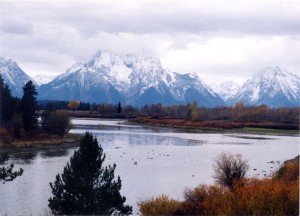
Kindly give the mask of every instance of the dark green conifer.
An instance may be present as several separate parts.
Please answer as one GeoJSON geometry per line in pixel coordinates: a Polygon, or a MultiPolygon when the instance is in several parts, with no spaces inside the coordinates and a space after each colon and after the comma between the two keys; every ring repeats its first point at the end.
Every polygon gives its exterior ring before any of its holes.
{"type": "Polygon", "coordinates": [[[28,81],[23,88],[23,95],[21,103],[22,109],[23,122],[23,126],[26,131],[29,131],[37,128],[38,124],[37,123],[37,118],[36,111],[38,108],[37,104],[36,97],[38,94],[34,85],[32,81],[28,81]]]}
{"type": "MultiPolygon", "coordinates": [[[[4,183],[9,181],[13,181],[16,177],[21,176],[23,172],[23,170],[21,167],[19,171],[13,171],[14,165],[15,164],[10,164],[9,166],[5,167],[0,167],[0,181],[2,181],[4,183]]],[[[7,154],[0,156],[0,163],[3,163],[9,159],[7,154]]]]}
{"type": "Polygon", "coordinates": [[[7,84],[3,83],[5,82],[0,73],[0,127],[3,127],[11,118],[13,113],[12,106],[12,99],[11,92],[7,84]]]}
{"type": "Polygon", "coordinates": [[[49,199],[49,206],[53,214],[100,215],[110,215],[114,214],[129,215],[132,211],[132,206],[124,205],[126,198],[120,194],[121,184],[121,180],[119,176],[115,181],[114,173],[116,165],[104,167],[103,163],[105,159],[105,155],[101,146],[99,146],[96,138],[93,138],[92,134],[87,132],[81,142],[79,150],[75,151],[69,162],[67,164],[62,174],[58,174],[54,183],[50,183],[52,190],[53,197],[49,199]]]}
{"type": "Polygon", "coordinates": [[[122,112],[122,107],[120,102],[118,103],[117,112],[120,113],[122,112]]]}

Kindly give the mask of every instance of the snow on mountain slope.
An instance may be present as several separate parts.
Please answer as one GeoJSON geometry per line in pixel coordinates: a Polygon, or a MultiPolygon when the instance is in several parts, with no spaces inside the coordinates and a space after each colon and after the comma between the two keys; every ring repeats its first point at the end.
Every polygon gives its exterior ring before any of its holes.
{"type": "Polygon", "coordinates": [[[2,57],[0,57],[0,74],[1,74],[3,78],[5,83],[9,86],[12,95],[18,97],[22,97],[23,93],[23,91],[22,87],[30,80],[32,80],[37,87],[37,83],[30,77],[19,67],[17,63],[10,59],[6,59],[2,57]]]}
{"type": "Polygon", "coordinates": [[[222,83],[218,85],[213,86],[213,90],[226,102],[227,102],[233,99],[237,96],[238,93],[240,93],[241,87],[238,83],[232,81],[229,81],[222,83]]]}
{"type": "Polygon", "coordinates": [[[41,95],[40,99],[62,99],[67,100],[76,99],[91,102],[111,102],[115,103],[119,101],[136,105],[140,105],[156,103],[171,104],[185,103],[188,101],[201,99],[204,105],[212,106],[219,105],[223,103],[222,99],[210,89],[195,75],[182,75],[175,73],[163,68],[159,60],[148,56],[144,56],[136,54],[130,55],[118,55],[107,52],[99,51],[90,59],[84,63],[78,63],[74,65],[64,73],[46,85],[42,85],[40,89],[41,95]]]}
{"type": "Polygon", "coordinates": [[[190,103],[196,100],[198,101],[199,106],[210,106],[221,105],[224,103],[222,99],[199,78],[196,74],[192,74],[190,73],[184,74],[174,73],[175,75],[175,80],[170,84],[171,88],[171,90],[173,93],[176,99],[180,101],[184,101],[186,103],[190,103]]]}
{"type": "Polygon", "coordinates": [[[56,76],[50,75],[37,75],[33,77],[32,77],[35,82],[39,85],[46,84],[53,80],[56,76]]]}
{"type": "Polygon", "coordinates": [[[288,106],[286,107],[295,106],[299,106],[300,100],[300,78],[296,75],[289,72],[278,67],[268,67],[253,75],[253,77],[246,82],[243,86],[241,92],[236,99],[238,101],[242,101],[246,104],[251,105],[260,105],[264,104],[273,107],[288,106]]]}

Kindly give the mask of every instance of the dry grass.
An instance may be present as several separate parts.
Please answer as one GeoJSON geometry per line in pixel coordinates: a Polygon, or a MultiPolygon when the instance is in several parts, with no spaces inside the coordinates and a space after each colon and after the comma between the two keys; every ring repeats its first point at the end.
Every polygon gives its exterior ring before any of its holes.
{"type": "Polygon", "coordinates": [[[178,212],[182,215],[299,215],[299,157],[292,160],[285,162],[272,179],[245,179],[235,182],[234,186],[232,190],[226,188],[218,185],[213,185],[209,186],[205,185],[201,185],[193,189],[187,189],[185,192],[185,202],[179,202],[163,196],[139,203],[140,210],[143,215],[176,215],[178,212]]]}
{"type": "Polygon", "coordinates": [[[139,117],[129,120],[132,122],[151,125],[159,126],[176,127],[182,128],[203,129],[234,129],[247,127],[256,128],[280,129],[289,130],[299,130],[299,125],[297,124],[285,124],[281,123],[263,122],[238,122],[221,120],[205,121],[191,121],[179,119],[170,118],[162,117],[158,118],[148,117],[139,117]]]}
{"type": "Polygon", "coordinates": [[[34,136],[30,137],[27,136],[23,138],[19,139],[12,139],[9,143],[5,143],[0,141],[0,147],[5,148],[15,148],[30,147],[37,146],[50,145],[54,145],[66,143],[72,143],[79,142],[81,137],[80,135],[70,134],[66,135],[62,138],[56,135],[49,135],[42,133],[40,134],[35,134],[34,136]]]}

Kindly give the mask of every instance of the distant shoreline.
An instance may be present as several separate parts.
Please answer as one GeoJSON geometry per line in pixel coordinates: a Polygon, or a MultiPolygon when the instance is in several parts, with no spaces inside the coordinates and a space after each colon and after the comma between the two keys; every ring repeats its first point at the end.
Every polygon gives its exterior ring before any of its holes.
{"type": "Polygon", "coordinates": [[[80,143],[81,136],[77,134],[68,134],[67,137],[54,139],[36,140],[29,140],[23,141],[25,140],[19,141],[19,140],[6,145],[0,144],[0,150],[2,154],[9,153],[9,154],[14,153],[26,152],[45,151],[60,149],[68,148],[73,147],[77,147],[81,144],[80,143]]]}
{"type": "Polygon", "coordinates": [[[149,126],[162,127],[168,128],[181,129],[211,132],[229,132],[244,133],[265,134],[290,135],[299,135],[299,125],[293,124],[278,124],[266,122],[250,122],[242,123],[244,122],[221,121],[210,121],[196,122],[185,120],[180,119],[164,118],[140,117],[136,118],[128,119],[128,122],[135,124],[145,125],[149,126]]]}

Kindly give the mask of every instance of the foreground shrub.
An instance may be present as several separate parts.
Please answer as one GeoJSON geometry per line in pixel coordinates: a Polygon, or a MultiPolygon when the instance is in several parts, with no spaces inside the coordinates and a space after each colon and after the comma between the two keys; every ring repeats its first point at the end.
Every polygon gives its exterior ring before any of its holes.
{"type": "Polygon", "coordinates": [[[282,167],[274,174],[274,178],[279,180],[288,181],[292,181],[296,180],[299,176],[299,154],[298,156],[291,160],[285,161],[282,167]]]}
{"type": "Polygon", "coordinates": [[[142,215],[171,215],[175,212],[179,212],[183,215],[299,215],[299,157],[292,160],[286,161],[283,166],[277,171],[272,179],[247,179],[243,178],[233,182],[231,187],[223,185],[215,185],[209,186],[205,185],[201,185],[193,189],[186,189],[185,194],[185,201],[181,203],[173,200],[165,196],[158,197],[148,201],[145,201],[139,204],[142,215]]]}
{"type": "Polygon", "coordinates": [[[214,166],[213,164],[215,174],[213,176],[217,183],[232,189],[234,182],[244,178],[245,175],[249,167],[248,162],[247,160],[242,158],[242,155],[238,154],[234,155],[230,153],[222,152],[215,160],[214,166]]]}
{"type": "Polygon", "coordinates": [[[138,203],[138,205],[142,214],[143,215],[147,216],[148,215],[172,215],[177,212],[178,214],[180,210],[182,205],[181,202],[177,201],[178,200],[171,199],[166,195],[161,195],[159,197],[144,201],[138,203]]]}
{"type": "Polygon", "coordinates": [[[185,201],[182,210],[185,214],[190,215],[202,215],[207,207],[205,201],[209,199],[212,201],[218,197],[223,195],[229,192],[229,191],[226,187],[218,185],[209,186],[205,185],[201,185],[193,189],[186,189],[185,192],[185,201]]]}
{"type": "Polygon", "coordinates": [[[211,202],[208,198],[206,201],[207,213],[212,214],[220,214],[225,211],[231,215],[248,215],[298,215],[299,211],[299,198],[295,197],[295,192],[299,193],[298,192],[299,188],[298,181],[291,182],[275,181],[277,180],[267,179],[260,180],[258,179],[248,179],[239,182],[234,186],[234,190],[230,193],[225,194],[217,199],[221,201],[221,202],[218,202],[218,206],[223,204],[223,209],[218,209],[217,206],[210,206],[211,202]],[[222,199],[224,201],[226,200],[230,202],[222,202],[222,199]]]}

